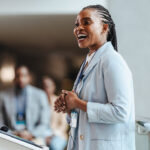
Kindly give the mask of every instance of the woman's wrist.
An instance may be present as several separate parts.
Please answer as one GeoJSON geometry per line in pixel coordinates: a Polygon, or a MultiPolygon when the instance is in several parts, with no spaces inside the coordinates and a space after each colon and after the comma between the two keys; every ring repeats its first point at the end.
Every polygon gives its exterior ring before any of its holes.
{"type": "Polygon", "coordinates": [[[86,112],[87,110],[87,102],[81,99],[77,98],[76,101],[76,108],[78,108],[86,112]]]}

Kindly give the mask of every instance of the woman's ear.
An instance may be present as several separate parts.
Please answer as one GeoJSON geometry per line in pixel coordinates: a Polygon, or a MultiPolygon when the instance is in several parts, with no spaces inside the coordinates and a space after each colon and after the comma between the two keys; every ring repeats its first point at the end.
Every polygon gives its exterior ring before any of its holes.
{"type": "Polygon", "coordinates": [[[107,33],[108,31],[108,24],[103,24],[103,33],[107,33]]]}

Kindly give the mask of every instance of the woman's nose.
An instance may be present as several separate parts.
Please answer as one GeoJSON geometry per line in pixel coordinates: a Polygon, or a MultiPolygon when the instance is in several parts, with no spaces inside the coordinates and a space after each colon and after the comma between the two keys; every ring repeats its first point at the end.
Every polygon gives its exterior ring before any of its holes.
{"type": "Polygon", "coordinates": [[[84,26],[83,25],[79,25],[77,28],[77,31],[80,31],[84,29],[84,26]]]}

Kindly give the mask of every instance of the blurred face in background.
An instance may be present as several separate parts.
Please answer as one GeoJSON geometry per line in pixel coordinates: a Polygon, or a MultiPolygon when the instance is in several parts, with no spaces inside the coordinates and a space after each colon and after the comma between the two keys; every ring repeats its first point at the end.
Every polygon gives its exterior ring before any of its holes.
{"type": "Polygon", "coordinates": [[[22,67],[17,68],[15,74],[15,83],[17,87],[22,88],[26,87],[29,83],[30,85],[30,76],[28,68],[24,66],[20,66],[22,67]]]}
{"type": "Polygon", "coordinates": [[[43,88],[47,94],[47,95],[51,95],[55,93],[55,84],[53,80],[47,77],[43,78],[43,88]]]}

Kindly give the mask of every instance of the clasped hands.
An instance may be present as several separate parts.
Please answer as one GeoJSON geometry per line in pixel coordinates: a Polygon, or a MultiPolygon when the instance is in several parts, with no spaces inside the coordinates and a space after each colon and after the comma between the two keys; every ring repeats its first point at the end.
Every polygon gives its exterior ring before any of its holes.
{"type": "Polygon", "coordinates": [[[55,103],[54,107],[55,111],[59,113],[60,112],[67,113],[65,112],[70,113],[71,110],[77,108],[79,99],[75,92],[73,91],[62,90],[62,92],[55,102],[55,103]]]}
{"type": "Polygon", "coordinates": [[[22,138],[28,140],[32,141],[34,138],[34,137],[29,131],[25,130],[21,131],[14,131],[12,132],[13,134],[22,138]]]}

